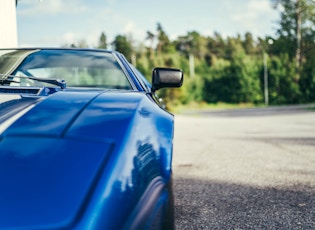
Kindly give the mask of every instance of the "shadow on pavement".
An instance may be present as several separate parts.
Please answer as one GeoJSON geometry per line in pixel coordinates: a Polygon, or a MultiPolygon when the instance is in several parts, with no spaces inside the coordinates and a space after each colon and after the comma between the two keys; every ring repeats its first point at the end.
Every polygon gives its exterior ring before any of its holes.
{"type": "Polygon", "coordinates": [[[292,145],[311,146],[315,146],[315,138],[313,137],[255,137],[251,138],[237,138],[240,139],[248,141],[257,141],[270,144],[279,145],[286,145],[284,146],[292,145]]]}
{"type": "Polygon", "coordinates": [[[251,108],[233,109],[211,110],[195,110],[183,112],[183,114],[192,115],[202,115],[209,116],[230,117],[242,117],[263,116],[271,116],[280,115],[287,114],[285,115],[303,113],[308,113],[315,112],[313,103],[308,105],[303,105],[281,106],[274,106],[259,108],[251,108]]]}
{"type": "Polygon", "coordinates": [[[175,177],[174,183],[175,199],[175,208],[176,228],[181,230],[188,229],[315,229],[315,188],[299,184],[291,186],[287,188],[262,188],[236,184],[223,183],[214,181],[207,181],[175,177]]]}

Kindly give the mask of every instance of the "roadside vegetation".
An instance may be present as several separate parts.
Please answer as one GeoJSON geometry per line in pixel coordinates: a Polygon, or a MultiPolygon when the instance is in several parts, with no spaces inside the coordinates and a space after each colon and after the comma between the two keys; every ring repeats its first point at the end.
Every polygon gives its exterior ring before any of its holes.
{"type": "MultiPolygon", "coordinates": [[[[219,33],[215,33],[211,36],[205,36],[195,31],[191,31],[172,40],[168,36],[159,22],[154,31],[147,31],[146,40],[136,44],[132,39],[132,35],[117,35],[112,43],[107,41],[106,32],[101,34],[96,48],[109,48],[109,44],[113,49],[121,52],[150,80],[152,68],[158,66],[174,67],[182,69],[185,75],[185,81],[183,87],[179,89],[172,89],[160,90],[159,94],[164,100],[167,106],[179,108],[188,105],[192,107],[200,107],[212,105],[226,106],[237,105],[245,106],[274,105],[310,103],[315,101],[315,2],[311,0],[270,0],[274,7],[281,15],[277,30],[273,36],[254,38],[251,33],[240,34],[233,37],[224,37],[219,33]]],[[[86,47],[84,40],[74,44],[68,45],[74,47],[86,47]]]]}

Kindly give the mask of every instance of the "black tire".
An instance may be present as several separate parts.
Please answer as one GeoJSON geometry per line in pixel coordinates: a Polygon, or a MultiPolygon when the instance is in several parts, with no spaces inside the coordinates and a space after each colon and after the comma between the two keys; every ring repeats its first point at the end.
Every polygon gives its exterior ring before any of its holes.
{"type": "Polygon", "coordinates": [[[163,217],[162,229],[165,230],[175,230],[175,218],[174,199],[173,190],[173,186],[172,175],[167,186],[168,196],[169,194],[167,203],[165,206],[165,212],[164,210],[165,215],[163,217]]]}

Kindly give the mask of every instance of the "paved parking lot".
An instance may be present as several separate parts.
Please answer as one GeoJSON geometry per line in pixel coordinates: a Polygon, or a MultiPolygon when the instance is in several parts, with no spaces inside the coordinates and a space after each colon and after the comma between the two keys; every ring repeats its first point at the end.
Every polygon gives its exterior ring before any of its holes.
{"type": "Polygon", "coordinates": [[[174,173],[176,229],[315,229],[315,110],[311,110],[306,106],[288,106],[253,109],[245,109],[214,111],[200,111],[176,116],[173,168],[174,173]]]}

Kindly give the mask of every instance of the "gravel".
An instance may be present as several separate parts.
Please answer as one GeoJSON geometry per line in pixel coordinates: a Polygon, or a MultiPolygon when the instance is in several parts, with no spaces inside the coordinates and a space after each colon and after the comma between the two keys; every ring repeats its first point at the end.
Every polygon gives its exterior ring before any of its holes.
{"type": "Polygon", "coordinates": [[[174,156],[173,161],[176,228],[181,230],[188,229],[315,229],[315,111],[302,106],[278,107],[260,109],[227,110],[221,111],[197,111],[193,113],[177,115],[175,123],[174,156]]]}

